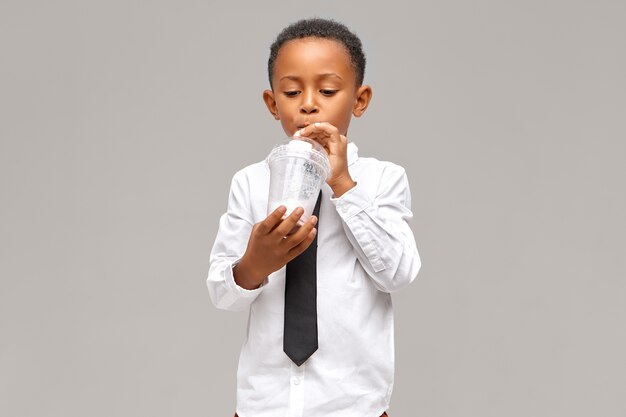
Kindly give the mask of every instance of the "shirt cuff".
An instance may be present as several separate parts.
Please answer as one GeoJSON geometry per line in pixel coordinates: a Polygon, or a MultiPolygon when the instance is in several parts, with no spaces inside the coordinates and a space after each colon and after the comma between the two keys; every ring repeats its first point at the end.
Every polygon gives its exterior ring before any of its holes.
{"type": "Polygon", "coordinates": [[[355,186],[343,194],[339,197],[331,196],[330,200],[335,206],[342,219],[347,220],[369,207],[371,203],[369,196],[366,190],[359,186],[358,181],[355,186]]]}
{"type": "Polygon", "coordinates": [[[236,294],[240,297],[245,298],[253,298],[257,296],[264,286],[268,284],[269,281],[267,276],[258,288],[250,290],[244,288],[238,285],[235,280],[233,270],[236,265],[242,260],[240,258],[234,261],[233,261],[229,268],[226,268],[225,272],[224,272],[227,284],[234,294],[236,294]]]}

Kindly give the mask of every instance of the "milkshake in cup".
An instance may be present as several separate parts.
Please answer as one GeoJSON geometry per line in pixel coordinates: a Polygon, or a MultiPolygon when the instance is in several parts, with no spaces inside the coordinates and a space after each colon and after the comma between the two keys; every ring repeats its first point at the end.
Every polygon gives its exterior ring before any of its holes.
{"type": "Polygon", "coordinates": [[[287,210],[282,219],[287,217],[298,207],[302,207],[304,211],[297,224],[301,226],[311,217],[322,185],[330,175],[330,163],[326,152],[320,144],[308,138],[298,136],[286,139],[274,147],[266,159],[270,169],[270,186],[267,211],[268,215],[281,205],[285,205],[287,210]]]}

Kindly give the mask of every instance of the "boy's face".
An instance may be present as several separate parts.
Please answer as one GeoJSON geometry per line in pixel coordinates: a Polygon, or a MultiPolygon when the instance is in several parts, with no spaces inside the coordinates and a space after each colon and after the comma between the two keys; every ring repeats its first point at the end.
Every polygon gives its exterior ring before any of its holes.
{"type": "Polygon", "coordinates": [[[276,120],[280,120],[284,131],[289,136],[309,124],[317,122],[327,122],[335,126],[342,135],[346,135],[352,115],[360,117],[366,109],[371,98],[371,88],[367,85],[356,87],[356,75],[347,52],[341,43],[333,40],[311,37],[289,41],[282,46],[275,61],[272,83],[272,90],[265,90],[263,96],[266,105],[276,120]]]}

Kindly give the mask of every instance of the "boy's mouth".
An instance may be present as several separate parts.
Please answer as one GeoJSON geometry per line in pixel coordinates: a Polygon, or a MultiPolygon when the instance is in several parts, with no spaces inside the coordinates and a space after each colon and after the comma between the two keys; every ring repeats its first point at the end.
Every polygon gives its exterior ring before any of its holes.
{"type": "Polygon", "coordinates": [[[303,129],[304,128],[310,125],[313,122],[305,121],[304,124],[300,124],[296,126],[297,130],[303,129]]]}

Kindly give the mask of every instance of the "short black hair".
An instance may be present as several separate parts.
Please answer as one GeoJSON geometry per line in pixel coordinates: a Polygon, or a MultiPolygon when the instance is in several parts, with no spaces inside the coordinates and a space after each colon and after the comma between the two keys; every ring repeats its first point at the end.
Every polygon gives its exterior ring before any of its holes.
{"type": "Polygon", "coordinates": [[[281,31],[273,43],[270,48],[270,54],[268,62],[268,71],[270,86],[272,85],[272,79],[274,71],[274,65],[280,49],[286,42],[296,39],[311,37],[325,38],[335,40],[339,42],[346,48],[356,75],[357,86],[362,85],[365,71],[366,60],[360,39],[343,24],[331,19],[315,18],[309,19],[302,19],[288,26],[281,31]]]}

